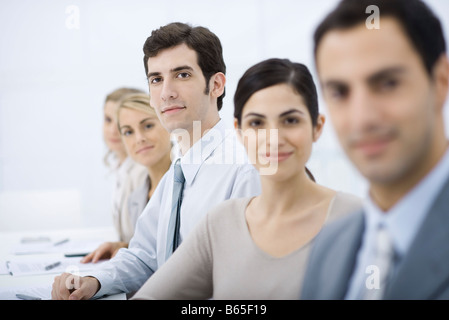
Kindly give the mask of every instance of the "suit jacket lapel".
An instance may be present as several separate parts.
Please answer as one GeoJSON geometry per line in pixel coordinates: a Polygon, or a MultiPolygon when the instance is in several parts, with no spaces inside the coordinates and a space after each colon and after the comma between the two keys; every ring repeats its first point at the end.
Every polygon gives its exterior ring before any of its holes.
{"type": "Polygon", "coordinates": [[[445,185],[433,204],[409,249],[397,271],[397,276],[392,280],[390,288],[385,295],[385,299],[433,299],[438,298],[438,293],[442,286],[446,284],[449,279],[449,178],[445,185]]]}
{"type": "Polygon", "coordinates": [[[360,246],[365,223],[364,215],[362,211],[360,211],[346,218],[351,219],[350,223],[344,224],[344,229],[340,227],[338,236],[332,238],[331,247],[333,248],[326,257],[327,261],[323,261],[326,269],[323,275],[323,286],[322,290],[325,291],[326,299],[344,299],[355,264],[358,251],[360,246]]]}

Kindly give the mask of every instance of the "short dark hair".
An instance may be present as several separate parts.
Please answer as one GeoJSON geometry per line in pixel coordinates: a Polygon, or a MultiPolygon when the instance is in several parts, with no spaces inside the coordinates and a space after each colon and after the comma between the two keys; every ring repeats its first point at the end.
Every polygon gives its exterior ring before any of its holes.
{"type": "Polygon", "coordinates": [[[434,66],[439,57],[446,52],[446,45],[441,24],[439,20],[428,6],[422,0],[342,0],[331,13],[330,12],[317,28],[314,35],[314,46],[315,58],[321,40],[325,34],[334,29],[347,29],[353,27],[358,24],[365,22],[368,17],[366,13],[366,8],[371,5],[376,5],[379,9],[381,18],[389,16],[395,18],[399,22],[408,38],[419,54],[429,75],[431,75],[434,66]]]}
{"type": "Polygon", "coordinates": [[[287,59],[272,58],[258,63],[248,69],[240,79],[238,83],[234,97],[234,116],[237,120],[240,127],[241,123],[241,119],[244,106],[251,96],[256,92],[268,87],[280,84],[288,84],[303,98],[310,114],[313,126],[316,126],[318,117],[319,116],[317,90],[311,74],[309,70],[305,65],[298,63],[294,63],[287,59]]]}
{"type": "MultiPolygon", "coordinates": [[[[148,75],[148,69],[147,62],[150,57],[155,57],[161,50],[171,48],[184,43],[191,49],[197,53],[198,63],[206,80],[206,94],[209,94],[209,81],[212,76],[219,72],[226,74],[226,66],[224,62],[221,42],[218,37],[207,28],[199,26],[193,27],[188,24],[178,22],[174,22],[152,31],[151,36],[146,39],[143,47],[144,57],[143,59],[146,75],[148,75]]],[[[217,100],[217,104],[218,110],[221,110],[225,94],[225,90],[222,95],[217,100]]]]}

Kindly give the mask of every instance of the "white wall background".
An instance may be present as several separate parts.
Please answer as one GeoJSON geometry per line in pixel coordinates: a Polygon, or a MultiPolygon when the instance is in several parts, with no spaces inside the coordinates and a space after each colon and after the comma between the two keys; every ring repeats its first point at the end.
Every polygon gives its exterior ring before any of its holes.
{"type": "MultiPolygon", "coordinates": [[[[222,42],[227,70],[227,92],[221,117],[231,126],[233,111],[232,99],[238,79],[248,67],[264,59],[274,57],[286,58],[307,64],[315,75],[312,52],[312,34],[317,24],[335,4],[337,0],[226,0],[168,0],[164,1],[146,0],[0,0],[0,231],[110,225],[111,178],[101,159],[106,151],[102,138],[102,111],[105,95],[117,87],[130,86],[147,90],[142,57],[142,45],[152,30],[173,21],[177,21],[206,26],[219,36],[222,42]],[[71,5],[79,9],[79,25],[76,21],[71,5]]],[[[330,187],[364,196],[367,185],[348,161],[338,145],[329,120],[323,135],[316,145],[309,166],[319,182],[330,187]]],[[[449,0],[426,0],[441,18],[448,36],[449,0]]],[[[321,103],[321,112],[326,113],[325,105],[321,103]]]]}

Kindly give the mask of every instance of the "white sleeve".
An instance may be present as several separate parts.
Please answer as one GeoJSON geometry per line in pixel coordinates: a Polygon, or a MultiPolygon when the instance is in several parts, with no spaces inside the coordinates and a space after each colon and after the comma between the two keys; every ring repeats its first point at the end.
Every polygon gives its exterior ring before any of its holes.
{"type": "Polygon", "coordinates": [[[213,268],[212,253],[208,227],[208,215],[206,215],[176,250],[173,254],[145,283],[132,299],[157,300],[200,299],[208,299],[212,297],[213,289],[213,283],[212,272],[213,268]]]}
{"type": "Polygon", "coordinates": [[[153,273],[157,268],[157,257],[156,253],[157,243],[157,234],[159,213],[163,197],[162,196],[166,180],[166,176],[164,176],[144,210],[137,221],[135,233],[129,244],[129,247],[120,249],[116,256],[106,263],[99,269],[92,272],[88,275],[97,278],[101,285],[100,289],[93,298],[108,295],[124,292],[128,293],[138,290],[153,273]]]}
{"type": "Polygon", "coordinates": [[[232,190],[230,198],[238,198],[251,197],[255,196],[260,195],[261,191],[260,175],[259,174],[255,167],[250,164],[246,164],[248,165],[241,166],[236,174],[235,182],[232,190]]]}

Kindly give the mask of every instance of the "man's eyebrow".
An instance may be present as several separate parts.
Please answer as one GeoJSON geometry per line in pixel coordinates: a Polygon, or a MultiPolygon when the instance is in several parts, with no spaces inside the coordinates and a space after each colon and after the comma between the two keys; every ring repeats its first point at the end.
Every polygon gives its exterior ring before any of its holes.
{"type": "MultiPolygon", "coordinates": [[[[185,70],[192,71],[193,71],[193,69],[192,67],[187,65],[183,65],[183,66],[176,67],[170,70],[170,73],[173,73],[185,70]]],[[[146,76],[149,78],[155,76],[160,76],[161,74],[161,72],[151,72],[146,76]]]]}
{"type": "Polygon", "coordinates": [[[193,71],[193,68],[187,65],[183,65],[185,66],[181,66],[171,69],[170,72],[172,73],[181,71],[186,70],[193,71]]]}
{"type": "Polygon", "coordinates": [[[162,73],[158,72],[151,72],[147,74],[147,78],[150,78],[154,76],[158,76],[162,73]]]}
{"type": "Polygon", "coordinates": [[[334,80],[330,79],[332,80],[327,80],[321,83],[321,85],[324,89],[333,88],[343,88],[347,87],[347,83],[343,81],[335,80],[334,80]]]}
{"type": "Polygon", "coordinates": [[[385,78],[388,77],[395,75],[404,73],[407,71],[406,68],[399,66],[395,67],[392,67],[381,70],[372,75],[368,77],[367,82],[371,84],[376,83],[385,78]]]}
{"type": "MultiPolygon", "coordinates": [[[[394,75],[405,73],[407,72],[407,68],[400,66],[396,66],[398,67],[389,67],[376,72],[372,75],[368,76],[367,81],[369,84],[374,84],[378,82],[387,77],[390,77],[394,75]]],[[[330,80],[322,81],[320,85],[324,88],[347,88],[348,86],[347,82],[346,82],[342,80],[328,79],[330,80]]]]}

